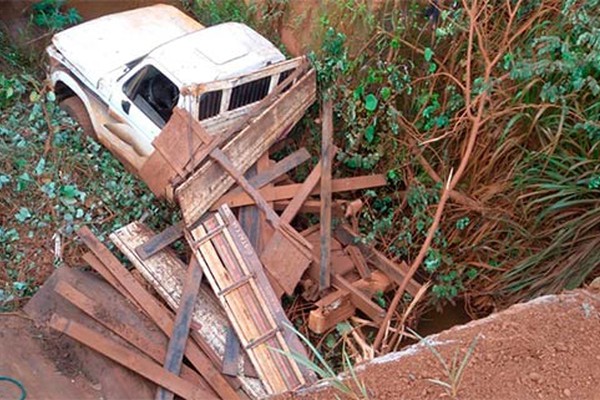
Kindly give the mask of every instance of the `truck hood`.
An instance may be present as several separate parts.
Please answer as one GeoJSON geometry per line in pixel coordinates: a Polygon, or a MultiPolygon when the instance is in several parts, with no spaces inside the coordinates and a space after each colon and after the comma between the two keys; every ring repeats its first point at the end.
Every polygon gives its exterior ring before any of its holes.
{"type": "Polygon", "coordinates": [[[268,65],[285,60],[285,56],[271,43],[262,36],[247,26],[239,23],[224,23],[195,32],[174,40],[158,48],[150,53],[148,57],[152,59],[175,79],[180,87],[190,84],[199,84],[231,78],[253,72],[268,65]]]}
{"type": "Polygon", "coordinates": [[[102,77],[132,61],[144,56],[159,46],[175,39],[196,31],[203,29],[203,26],[173,6],[159,4],[157,5],[109,15],[89,21],[63,31],[54,35],[52,42],[58,51],[71,63],[95,86],[102,77]]]}

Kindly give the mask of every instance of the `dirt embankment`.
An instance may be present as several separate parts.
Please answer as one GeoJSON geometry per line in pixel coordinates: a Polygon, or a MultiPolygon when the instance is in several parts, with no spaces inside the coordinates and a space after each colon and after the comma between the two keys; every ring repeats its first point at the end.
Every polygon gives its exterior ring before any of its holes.
{"type": "MultiPolygon", "coordinates": [[[[600,290],[577,290],[560,295],[545,296],[524,304],[520,304],[486,318],[453,328],[428,338],[429,343],[450,363],[454,354],[458,350],[458,364],[462,362],[468,349],[475,337],[479,336],[472,355],[467,362],[455,399],[484,399],[488,400],[527,399],[600,399],[600,330],[600,290]]],[[[421,343],[406,348],[402,351],[377,359],[367,365],[357,367],[359,380],[363,381],[369,392],[369,399],[427,399],[454,398],[438,383],[432,383],[432,379],[447,382],[451,381],[440,362],[429,347],[421,343]]],[[[320,386],[296,395],[293,399],[331,399],[336,392],[328,386],[320,386]]]]}

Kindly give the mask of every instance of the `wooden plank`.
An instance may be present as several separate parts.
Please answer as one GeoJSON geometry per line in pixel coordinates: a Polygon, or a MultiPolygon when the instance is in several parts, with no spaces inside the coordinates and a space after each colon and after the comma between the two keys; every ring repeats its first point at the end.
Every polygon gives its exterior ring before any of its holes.
{"type": "MultiPolygon", "coordinates": [[[[153,231],[140,222],[135,222],[123,227],[111,234],[111,239],[142,275],[172,309],[177,309],[183,288],[186,267],[172,249],[166,249],[143,261],[138,256],[134,249],[154,235],[153,231]]],[[[194,312],[194,330],[190,336],[197,342],[213,363],[220,371],[222,367],[222,358],[224,354],[227,328],[230,324],[224,310],[208,285],[203,283],[200,290],[194,312]]],[[[265,395],[264,389],[256,374],[247,356],[242,358],[243,364],[238,367],[239,374],[237,378],[231,382],[237,386],[241,383],[243,390],[253,397],[259,398],[265,395]]]]}
{"type": "MultiPolygon", "coordinates": [[[[278,393],[289,390],[293,390],[304,383],[305,379],[295,361],[270,349],[277,348],[285,352],[289,352],[288,336],[281,335],[285,328],[284,321],[289,324],[279,302],[266,278],[256,255],[238,223],[226,207],[207,219],[199,226],[191,231],[192,239],[200,236],[217,225],[226,224],[228,228],[223,231],[223,235],[213,238],[199,247],[195,253],[214,291],[218,294],[240,340],[246,349],[269,393],[278,393]],[[263,338],[264,333],[275,330],[274,335],[263,338]],[[236,290],[227,290],[230,286],[236,290]]],[[[297,338],[292,338],[292,349],[306,353],[297,338]]]]}
{"type": "MultiPolygon", "coordinates": [[[[76,232],[84,243],[106,267],[119,282],[152,319],[165,334],[170,337],[174,326],[173,320],[163,306],[139,284],[119,261],[92,233],[88,228],[84,226],[76,232]]],[[[238,395],[224,378],[214,367],[205,354],[189,339],[186,348],[186,355],[192,364],[211,386],[221,397],[235,399],[238,395]]]]}
{"type": "MultiPolygon", "coordinates": [[[[188,337],[192,320],[193,309],[196,302],[202,276],[202,270],[193,256],[189,263],[183,290],[179,306],[177,310],[173,330],[170,338],[164,363],[164,370],[178,375],[181,370],[185,347],[188,337]]],[[[173,393],[161,387],[157,388],[156,400],[171,400],[175,397],[173,393]]]]}
{"type": "Polygon", "coordinates": [[[340,289],[347,291],[350,295],[351,301],[355,306],[366,314],[376,323],[381,323],[385,314],[385,310],[373,302],[370,297],[357,288],[340,275],[336,275],[332,278],[335,286],[340,289]]]}
{"type": "MultiPolygon", "coordinates": [[[[333,179],[332,182],[331,192],[336,193],[348,191],[360,190],[384,186],[387,184],[386,179],[384,175],[369,175],[349,178],[333,179]]],[[[264,188],[259,191],[260,195],[268,202],[275,201],[288,200],[294,197],[301,188],[303,184],[292,184],[288,185],[277,186],[270,188],[264,188]]],[[[226,204],[231,208],[254,204],[254,201],[247,193],[231,195],[227,194],[214,203],[214,207],[218,207],[221,205],[226,204]]],[[[320,195],[320,187],[316,187],[309,195],[320,195]]]]}
{"type": "Polygon", "coordinates": [[[318,334],[324,334],[328,330],[334,327],[339,323],[349,318],[355,314],[356,307],[351,303],[349,293],[338,290],[324,297],[316,303],[317,309],[313,310],[309,313],[308,326],[310,330],[318,334]]]}
{"type": "Polygon", "coordinates": [[[139,170],[139,176],[155,195],[159,198],[166,198],[172,201],[172,193],[171,182],[177,175],[177,171],[172,168],[160,152],[155,151],[147,159],[139,170]]]}
{"type": "Polygon", "coordinates": [[[194,164],[194,159],[196,154],[201,147],[206,145],[216,138],[207,133],[200,123],[194,124],[189,122],[196,119],[188,112],[184,109],[177,107],[173,109],[173,114],[158,136],[153,140],[152,144],[163,156],[172,168],[181,177],[185,176],[188,163],[194,164]]]}
{"type": "MultiPolygon", "coordinates": [[[[260,244],[261,230],[264,226],[261,226],[261,217],[259,209],[254,206],[246,206],[239,209],[238,214],[240,225],[246,234],[255,249],[259,248],[260,244]]],[[[237,375],[237,372],[241,356],[241,344],[234,330],[230,326],[227,330],[225,350],[223,361],[222,373],[229,375],[237,375]]],[[[256,177],[258,166],[255,165],[246,172],[246,178],[250,181],[256,177]]],[[[260,159],[267,158],[269,157],[268,151],[260,159]]],[[[256,183],[250,183],[256,187],[258,187],[256,183]]]]}
{"type": "Polygon", "coordinates": [[[254,200],[257,206],[264,214],[267,220],[276,231],[271,240],[261,255],[261,260],[265,268],[269,271],[270,275],[287,294],[292,294],[302,275],[309,265],[312,257],[312,246],[285,221],[281,219],[269,205],[235,167],[231,161],[217,148],[211,153],[211,157],[219,163],[223,168],[254,200]],[[283,260],[287,260],[284,266],[283,260]]]}
{"type": "Polygon", "coordinates": [[[58,331],[65,334],[104,355],[118,363],[163,387],[167,388],[185,399],[197,400],[212,399],[217,399],[214,396],[191,383],[184,380],[178,376],[163,370],[160,365],[132,350],[116,343],[93,330],[86,327],[76,322],[54,314],[51,319],[49,326],[58,331]]]}
{"type": "MultiPolygon", "coordinates": [[[[99,323],[132,345],[158,363],[163,363],[166,354],[165,347],[160,345],[164,343],[150,340],[145,337],[140,335],[135,327],[129,325],[124,321],[120,320],[114,311],[106,307],[96,299],[94,300],[89,297],[70,284],[64,281],[58,281],[54,289],[58,294],[99,323]]],[[[198,373],[184,365],[181,371],[181,377],[214,393],[207,385],[198,373]]],[[[164,345],[168,344],[165,339],[164,345]]]]}
{"type": "MultiPolygon", "coordinates": [[[[384,273],[397,284],[401,284],[405,275],[408,271],[408,267],[403,261],[399,264],[394,263],[386,258],[383,254],[369,246],[361,242],[361,238],[356,234],[346,225],[340,225],[335,229],[334,234],[337,239],[344,245],[354,245],[360,250],[367,261],[369,263],[384,273]]],[[[412,296],[416,295],[421,285],[412,278],[406,289],[412,296]]]]}
{"type": "MultiPolygon", "coordinates": [[[[323,297],[314,304],[318,307],[309,313],[309,321],[308,325],[311,330],[316,333],[321,334],[334,327],[339,323],[354,315],[356,311],[356,305],[353,303],[350,291],[343,289],[339,289],[323,297]]],[[[369,301],[378,292],[385,292],[391,288],[392,282],[385,274],[380,271],[373,271],[372,275],[370,279],[361,279],[351,283],[352,290],[360,291],[369,301]]]]}
{"type": "Polygon", "coordinates": [[[311,172],[306,179],[300,186],[300,187],[290,202],[288,206],[281,215],[281,220],[290,224],[299,211],[302,205],[306,200],[319,182],[321,177],[322,165],[320,161],[311,172]]]}
{"type": "MultiPolygon", "coordinates": [[[[316,200],[308,199],[303,203],[298,212],[298,213],[311,214],[320,214],[321,210],[321,200],[316,200]]],[[[343,217],[344,213],[343,209],[344,201],[342,200],[333,200],[331,206],[332,212],[332,216],[337,217],[343,217]]],[[[282,211],[286,209],[290,204],[290,200],[283,200],[279,201],[273,202],[272,201],[273,207],[276,211],[282,211]]]]}
{"type": "MultiPolygon", "coordinates": [[[[251,185],[257,189],[259,189],[273,182],[309,159],[310,155],[305,148],[301,148],[277,162],[273,165],[268,167],[263,166],[262,170],[259,166],[260,160],[257,163],[257,168],[261,169],[255,176],[248,176],[248,180],[251,185]]],[[[229,191],[226,195],[233,195],[235,194],[244,193],[242,188],[236,187],[229,191]]],[[[216,210],[219,207],[210,209],[216,210]]]]}
{"type": "Polygon", "coordinates": [[[136,248],[136,252],[143,261],[150,257],[179,239],[183,236],[183,223],[179,222],[165,229],[161,232],[155,235],[142,245],[141,245],[136,248]]]}
{"type": "MultiPolygon", "coordinates": [[[[223,152],[240,172],[245,173],[272,144],[284,133],[299,121],[307,109],[316,99],[315,71],[311,70],[304,76],[289,90],[283,94],[252,122],[223,147],[223,152]]],[[[234,179],[223,172],[216,162],[207,160],[194,174],[176,189],[176,196],[181,207],[186,225],[190,226],[202,216],[234,183],[234,179]]]]}
{"type": "Polygon", "coordinates": [[[333,144],[333,117],[332,102],[330,98],[324,101],[322,112],[322,125],[323,123],[322,133],[321,160],[322,164],[320,190],[321,209],[320,222],[320,240],[321,246],[320,269],[319,286],[320,290],[327,289],[330,285],[331,269],[331,222],[332,214],[331,210],[332,194],[332,175],[331,171],[334,153],[333,144]]]}
{"type": "Polygon", "coordinates": [[[371,276],[371,272],[368,266],[364,257],[360,251],[355,245],[350,245],[345,248],[347,254],[351,257],[353,263],[359,273],[360,277],[368,280],[371,276]]]}
{"type": "Polygon", "coordinates": [[[227,331],[226,341],[222,367],[222,373],[232,376],[236,376],[238,372],[238,367],[240,363],[241,354],[240,349],[240,343],[238,338],[235,332],[232,328],[228,328],[227,331]]]}

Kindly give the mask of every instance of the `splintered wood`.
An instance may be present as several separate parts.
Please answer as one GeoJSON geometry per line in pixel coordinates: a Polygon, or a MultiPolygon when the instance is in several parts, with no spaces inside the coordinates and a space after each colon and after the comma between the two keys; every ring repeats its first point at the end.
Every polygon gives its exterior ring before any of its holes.
{"type": "Polygon", "coordinates": [[[308,381],[293,358],[288,355],[294,353],[306,356],[303,346],[288,328],[290,324],[261,267],[260,262],[239,224],[229,209],[225,205],[217,212],[204,219],[200,225],[191,231],[187,237],[188,242],[213,289],[221,302],[242,344],[249,355],[269,393],[278,393],[299,388],[308,381]],[[218,234],[210,236],[209,232],[217,230],[218,234]]]}
{"type": "MultiPolygon", "coordinates": [[[[288,91],[275,101],[257,118],[222,148],[223,153],[232,161],[236,169],[244,173],[288,130],[296,124],[304,114],[307,108],[315,101],[316,93],[315,70],[310,70],[288,91]]],[[[196,170],[192,176],[176,189],[177,198],[182,210],[184,219],[187,225],[193,224],[235,183],[234,179],[224,172],[215,161],[208,160],[196,170]]]]}

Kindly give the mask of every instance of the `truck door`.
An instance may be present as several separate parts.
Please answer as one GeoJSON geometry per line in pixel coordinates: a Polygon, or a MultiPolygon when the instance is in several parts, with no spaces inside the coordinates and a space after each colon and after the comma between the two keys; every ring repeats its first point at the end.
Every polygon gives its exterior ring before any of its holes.
{"type": "Polygon", "coordinates": [[[111,108],[131,124],[137,134],[144,136],[136,139],[151,142],[160,132],[171,116],[174,108],[179,103],[180,95],[178,86],[155,66],[151,64],[143,64],[137,66],[119,80],[111,96],[111,108]]]}

